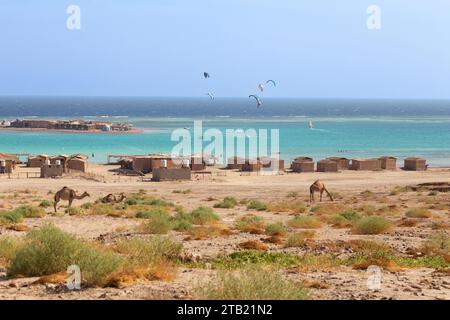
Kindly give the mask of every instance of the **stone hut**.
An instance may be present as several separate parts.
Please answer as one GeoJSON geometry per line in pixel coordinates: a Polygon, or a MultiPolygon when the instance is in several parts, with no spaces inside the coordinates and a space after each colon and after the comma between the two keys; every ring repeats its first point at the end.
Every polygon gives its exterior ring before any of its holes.
{"type": "Polygon", "coordinates": [[[31,156],[29,157],[27,162],[27,166],[33,168],[41,168],[43,164],[44,165],[46,161],[50,159],[48,155],[42,154],[44,155],[31,156]]]}
{"type": "Polygon", "coordinates": [[[352,159],[350,167],[351,170],[360,170],[375,171],[382,170],[381,165],[381,160],[377,159],[352,159]]]}
{"type": "Polygon", "coordinates": [[[328,157],[326,160],[334,161],[337,162],[338,165],[337,168],[339,171],[342,170],[348,170],[350,165],[350,159],[343,157],[328,157]]]}
{"type": "Polygon", "coordinates": [[[290,167],[293,172],[314,172],[314,163],[312,158],[308,157],[298,157],[294,159],[295,160],[291,163],[291,167],[290,167]]]}
{"type": "Polygon", "coordinates": [[[381,160],[381,168],[387,170],[395,170],[396,168],[396,164],[397,158],[390,156],[384,156],[379,158],[380,162],[381,160]]]}
{"type": "Polygon", "coordinates": [[[423,171],[427,169],[427,167],[426,160],[421,158],[415,157],[409,157],[405,159],[404,160],[404,170],[415,171],[423,171]]]}
{"type": "Polygon", "coordinates": [[[338,172],[339,170],[339,163],[340,162],[327,159],[325,159],[317,162],[317,171],[320,172],[338,172]]]}

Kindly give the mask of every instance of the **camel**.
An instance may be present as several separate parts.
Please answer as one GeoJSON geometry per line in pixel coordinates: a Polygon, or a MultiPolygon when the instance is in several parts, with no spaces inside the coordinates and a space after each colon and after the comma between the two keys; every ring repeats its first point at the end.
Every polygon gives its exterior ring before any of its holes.
{"type": "Polygon", "coordinates": [[[315,201],[314,196],[315,191],[320,193],[320,201],[322,201],[322,196],[324,191],[326,192],[329,197],[331,201],[334,201],[332,196],[326,188],[324,183],[319,180],[316,180],[310,187],[310,201],[313,202],[315,201]]]}
{"type": "Polygon", "coordinates": [[[74,199],[82,199],[86,197],[90,197],[90,195],[86,192],[85,192],[80,196],[78,196],[74,190],[65,186],[60,190],[55,193],[54,200],[54,209],[56,213],[57,211],[57,205],[60,200],[65,200],[69,202],[68,208],[70,209],[72,203],[74,199]]]}
{"type": "Polygon", "coordinates": [[[114,194],[109,194],[103,198],[102,198],[101,202],[105,204],[108,203],[120,203],[127,197],[123,194],[125,193],[121,193],[117,196],[113,195],[114,194]]]}

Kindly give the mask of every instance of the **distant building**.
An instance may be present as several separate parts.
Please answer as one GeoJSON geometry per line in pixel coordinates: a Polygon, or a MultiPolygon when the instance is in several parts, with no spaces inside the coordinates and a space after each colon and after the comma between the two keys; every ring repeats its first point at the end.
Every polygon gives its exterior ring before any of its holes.
{"type": "Polygon", "coordinates": [[[129,131],[133,129],[132,124],[128,124],[107,122],[98,122],[79,120],[47,120],[27,119],[21,120],[17,119],[10,123],[10,127],[15,128],[45,129],[54,130],[68,130],[91,131],[102,131],[106,132],[111,131],[129,131]]]}

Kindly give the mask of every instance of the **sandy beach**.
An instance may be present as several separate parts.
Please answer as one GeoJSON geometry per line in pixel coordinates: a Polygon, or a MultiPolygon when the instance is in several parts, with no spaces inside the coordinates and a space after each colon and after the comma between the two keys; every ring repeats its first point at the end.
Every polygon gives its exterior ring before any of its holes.
{"type": "MultiPolygon", "coordinates": [[[[361,171],[357,172],[284,174],[274,176],[246,175],[236,172],[214,169],[211,176],[193,176],[193,181],[175,182],[143,182],[138,177],[119,177],[110,172],[113,166],[91,165],[90,170],[101,180],[75,176],[58,179],[9,179],[0,176],[0,209],[6,211],[25,205],[38,207],[43,200],[52,201],[53,194],[63,186],[73,188],[79,194],[87,191],[91,196],[74,202],[73,206],[78,208],[110,193],[125,193],[129,199],[139,193],[154,199],[160,199],[188,213],[199,207],[210,207],[220,219],[206,228],[216,228],[218,223],[223,232],[198,235],[169,229],[163,234],[184,246],[174,267],[174,274],[170,279],[138,280],[119,287],[103,286],[88,286],[80,291],[65,290],[63,285],[56,283],[33,284],[39,277],[18,277],[7,275],[8,262],[0,259],[0,299],[194,299],[199,297],[196,291],[199,282],[214,278],[222,269],[213,265],[218,258],[235,253],[248,251],[243,243],[251,244],[249,249],[257,248],[258,252],[302,257],[306,255],[316,257],[332,255],[344,259],[338,263],[322,262],[301,263],[277,268],[282,277],[306,287],[313,299],[450,299],[449,265],[448,256],[438,256],[424,251],[423,247],[430,237],[439,233],[450,234],[450,199],[447,192],[430,191],[424,187],[414,188],[423,183],[450,182],[450,171],[447,167],[422,172],[388,171],[375,172],[361,171]],[[354,247],[362,241],[381,243],[394,251],[400,262],[383,264],[373,260],[371,264],[380,265],[382,280],[381,289],[369,290],[367,286],[368,272],[366,267],[341,262],[359,251],[354,247]],[[357,233],[351,225],[339,225],[330,221],[330,216],[354,210],[360,216],[380,217],[388,221],[391,227],[376,234],[357,233]],[[271,235],[269,231],[251,232],[237,228],[237,221],[248,215],[258,216],[265,224],[282,223],[285,229],[279,236],[271,235]],[[323,180],[335,199],[333,203],[324,195],[323,202],[309,203],[309,185],[317,179],[323,180]],[[299,244],[287,245],[292,234],[310,231],[312,236],[299,244]],[[310,226],[296,226],[291,220],[297,216],[308,217],[318,223],[310,226]],[[233,197],[238,202],[231,208],[218,208],[214,206],[226,197],[233,197]],[[264,210],[252,208],[248,203],[251,198],[267,204],[264,210]],[[415,208],[421,208],[427,212],[418,218],[409,212],[415,208]],[[429,254],[437,264],[421,262],[420,257],[429,254]]],[[[21,224],[23,228],[15,228],[7,224],[0,225],[0,237],[23,238],[29,231],[50,224],[81,239],[111,248],[121,239],[151,238],[155,235],[139,231],[144,219],[127,214],[82,212],[64,213],[67,202],[62,201],[56,215],[49,206],[40,218],[25,218],[21,224]]],[[[170,208],[169,215],[176,214],[170,208]]],[[[238,272],[238,268],[227,272],[238,272]]]]}

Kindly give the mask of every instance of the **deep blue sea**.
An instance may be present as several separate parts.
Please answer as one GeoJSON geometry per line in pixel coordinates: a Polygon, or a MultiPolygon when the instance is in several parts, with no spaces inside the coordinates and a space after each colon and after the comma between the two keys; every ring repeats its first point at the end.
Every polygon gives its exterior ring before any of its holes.
{"type": "Polygon", "coordinates": [[[193,120],[203,120],[203,129],[216,128],[223,132],[227,129],[279,129],[281,158],[289,160],[299,155],[310,155],[316,160],[329,156],[362,157],[372,157],[390,155],[401,158],[409,156],[425,157],[432,166],[450,166],[450,101],[432,100],[385,100],[317,99],[264,99],[262,106],[257,110],[253,99],[239,98],[165,98],[25,97],[0,97],[0,120],[20,118],[40,118],[105,120],[121,122],[131,122],[137,127],[145,129],[143,134],[120,135],[25,132],[0,132],[0,152],[40,154],[84,153],[91,156],[91,162],[105,162],[108,154],[142,154],[156,152],[169,152],[178,143],[170,140],[172,131],[177,128],[193,128],[193,120]],[[310,120],[315,124],[312,130],[307,125],[310,120]]]}

